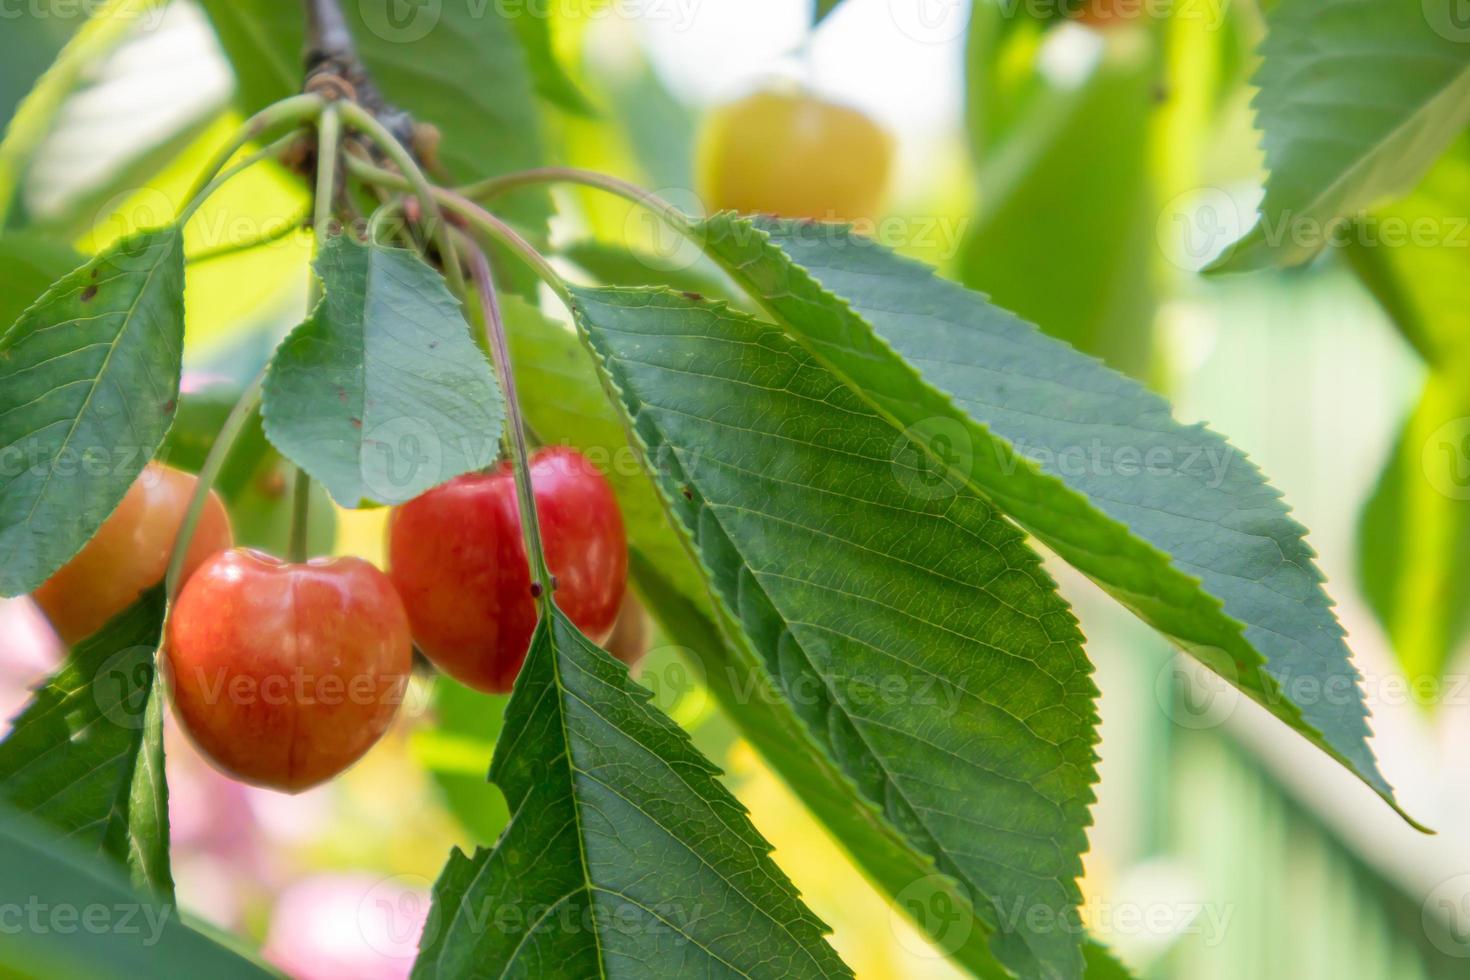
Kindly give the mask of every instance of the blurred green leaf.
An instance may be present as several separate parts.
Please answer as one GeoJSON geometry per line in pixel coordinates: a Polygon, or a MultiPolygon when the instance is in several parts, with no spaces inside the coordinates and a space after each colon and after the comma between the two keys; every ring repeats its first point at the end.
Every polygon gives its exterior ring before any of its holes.
{"type": "Polygon", "coordinates": [[[995,956],[1020,976],[1081,976],[1077,885],[1094,779],[1095,690],[1075,620],[1020,534],[984,499],[958,484],[917,469],[904,457],[907,440],[778,328],[717,305],[700,303],[666,290],[576,289],[577,319],[602,359],[671,506],[707,569],[734,636],[745,637],[813,737],[860,793],[848,801],[869,819],[886,820],[943,875],[957,880],[979,914],[995,956]],[[1045,909],[1045,926],[1036,917],[1002,918],[1005,909],[1045,909]]]}
{"type": "Polygon", "coordinates": [[[449,810],[478,842],[489,844],[495,841],[504,829],[509,817],[504,794],[487,780],[496,743],[503,727],[507,697],[484,694],[470,689],[441,674],[435,679],[433,706],[434,724],[414,732],[413,740],[414,755],[424,764],[443,794],[449,810]]]}
{"type": "Polygon", "coordinates": [[[1445,372],[1430,374],[1418,406],[1405,424],[1360,520],[1358,566],[1364,594],[1384,627],[1410,682],[1441,677],[1452,655],[1464,643],[1470,620],[1470,376],[1445,372]]]}
{"type": "Polygon", "coordinates": [[[920,265],[840,228],[717,215],[701,225],[709,249],[740,282],[872,407],[913,436],[942,475],[964,481],[1155,628],[1337,759],[1399,809],[1368,745],[1367,713],[1351,658],[1304,532],[1256,467],[1217,433],[1175,422],[1165,400],[920,265]],[[1341,697],[1292,699],[1283,684],[1298,692],[1308,676],[1315,690],[1343,691],[1341,697]]]}
{"type": "Polygon", "coordinates": [[[1362,220],[1342,255],[1392,318],[1392,322],[1428,363],[1436,365],[1465,360],[1470,350],[1470,306],[1463,301],[1463,284],[1470,276],[1470,134],[1465,135],[1438,161],[1410,196],[1378,209],[1362,220]]]}
{"type": "Polygon", "coordinates": [[[729,281],[717,267],[705,262],[690,268],[669,268],[670,263],[655,256],[589,239],[567,243],[558,253],[578,266],[602,284],[612,286],[663,286],[686,292],[698,293],[707,297],[724,299],[731,291],[729,281]]]}
{"type": "Polygon", "coordinates": [[[505,406],[488,361],[471,339],[462,311],[439,274],[411,251],[355,242],[344,234],[326,240],[315,263],[325,291],[317,308],[280,344],[263,386],[262,412],[266,435],[281,452],[323,484],[339,504],[352,509],[367,501],[402,503],[458,475],[489,466],[497,457],[505,406]]]}
{"type": "Polygon", "coordinates": [[[0,975],[67,980],[100,977],[208,977],[218,980],[279,976],[183,924],[177,905],[162,903],[128,887],[125,879],[89,857],[85,851],[22,814],[0,804],[0,906],[20,910],[30,923],[40,916],[38,928],[7,929],[5,942],[0,945],[0,975]],[[105,917],[105,928],[94,928],[99,914],[105,917]]]}
{"type": "Polygon", "coordinates": [[[42,296],[49,286],[83,263],[85,259],[68,245],[49,237],[27,232],[14,232],[0,235],[0,279],[5,285],[0,294],[0,329],[11,326],[28,307],[42,296]]]}
{"type": "Polygon", "coordinates": [[[159,585],[76,648],[65,664],[37,693],[0,747],[0,799],[49,823],[76,844],[107,856],[129,870],[135,886],[167,898],[174,892],[169,859],[169,828],[162,737],[163,690],[154,664],[161,643],[165,601],[159,585]]]}
{"type": "MultiPolygon", "coordinates": [[[[980,209],[957,262],[961,281],[1052,334],[1133,377],[1145,377],[1151,362],[1155,251],[1150,130],[1156,104],[1156,66],[1148,45],[1108,46],[1098,67],[1078,89],[1047,86],[1034,94],[1025,123],[1016,124],[999,147],[982,159],[979,176],[980,209]]],[[[983,134],[971,134],[974,144],[984,143],[983,134]]]]}
{"type": "Polygon", "coordinates": [[[718,780],[718,770],[693,748],[686,734],[648,703],[649,694],[630,680],[626,668],[579,633],[555,608],[540,622],[507,709],[490,776],[505,793],[514,817],[493,850],[480,849],[472,859],[454,850],[434,890],[434,903],[414,978],[496,975],[545,976],[681,976],[734,974],[753,977],[852,976],[824,940],[825,927],[801,902],[792,885],[769,858],[769,846],[752,827],[743,808],[718,780]]]}
{"type": "Polygon", "coordinates": [[[0,595],[29,593],[78,552],[117,505],[162,442],[171,423],[179,391],[183,334],[183,256],[181,231],[173,226],[132,236],[60,280],[0,338],[0,456],[26,465],[0,485],[0,595]]]}
{"type": "Polygon", "coordinates": [[[529,5],[517,10],[506,9],[505,13],[523,46],[538,96],[571,113],[587,116],[595,116],[596,112],[587,98],[565,71],[555,53],[550,18],[545,10],[533,11],[529,5]]]}
{"type": "Polygon", "coordinates": [[[1211,271],[1236,271],[1306,263],[1326,247],[1341,220],[1408,192],[1470,120],[1470,31],[1456,14],[1456,0],[1281,0],[1267,18],[1268,32],[1261,48],[1262,63],[1252,82],[1259,89],[1254,102],[1269,174],[1257,226],[1212,263],[1211,271]]]}
{"type": "MultiPolygon", "coordinates": [[[[0,31],[0,132],[8,125],[23,98],[60,52],[68,39],[82,23],[72,6],[73,16],[55,16],[56,10],[48,10],[44,16],[21,16],[7,18],[5,31],[0,31]]],[[[63,0],[51,0],[47,7],[61,8],[63,0]]]]}

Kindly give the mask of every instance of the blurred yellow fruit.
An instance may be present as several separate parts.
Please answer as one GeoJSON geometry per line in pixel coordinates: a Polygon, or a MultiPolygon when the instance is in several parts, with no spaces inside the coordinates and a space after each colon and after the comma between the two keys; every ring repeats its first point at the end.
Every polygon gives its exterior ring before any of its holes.
{"type": "Polygon", "coordinates": [[[883,129],[861,112],[805,94],[766,91],[753,94],[712,112],[705,125],[699,148],[700,193],[709,209],[836,221],[874,220],[879,213],[893,158],[893,142],[883,129]]]}

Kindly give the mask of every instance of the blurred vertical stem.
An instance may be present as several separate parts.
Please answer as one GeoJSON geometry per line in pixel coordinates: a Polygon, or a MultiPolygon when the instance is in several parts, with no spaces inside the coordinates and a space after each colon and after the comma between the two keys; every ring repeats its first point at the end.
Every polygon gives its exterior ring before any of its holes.
{"type": "Polygon", "coordinates": [[[247,387],[231,410],[213,443],[198,473],[195,489],[173,545],[165,577],[165,594],[170,604],[177,597],[183,565],[210,491],[230,451],[258,403],[265,373],[263,369],[247,387]]]}
{"type": "Polygon", "coordinates": [[[488,260],[480,247],[467,248],[467,256],[478,304],[475,308],[490,348],[506,402],[510,453],[516,480],[518,502],[532,582],[532,590],[544,612],[549,608],[554,581],[545,559],[531,476],[524,420],[519,402],[504,325],[488,260]]]}
{"type": "MultiPolygon", "coordinates": [[[[337,107],[334,103],[323,111],[318,122],[317,147],[317,167],[313,203],[313,228],[317,256],[333,231],[333,205],[336,194],[342,126],[337,107]]],[[[311,481],[309,475],[298,465],[294,470],[293,487],[294,498],[287,559],[294,563],[304,562],[307,557],[311,481]]],[[[317,273],[309,275],[308,316],[312,315],[323,299],[323,285],[317,273]]]]}

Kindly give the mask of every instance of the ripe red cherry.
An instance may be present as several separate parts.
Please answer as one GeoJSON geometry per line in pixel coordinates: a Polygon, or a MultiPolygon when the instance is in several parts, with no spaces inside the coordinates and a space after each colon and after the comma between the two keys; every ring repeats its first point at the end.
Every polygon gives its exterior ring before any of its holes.
{"type": "Polygon", "coordinates": [[[165,653],[176,716],[201,751],[223,771],[244,782],[295,793],[326,781],[355,763],[386,731],[402,700],[411,667],[412,647],[407,616],[389,578],[370,564],[357,558],[321,558],[294,565],[250,549],[233,549],[210,558],[185,585],[171,613],[165,653]]]}
{"type": "MultiPolygon", "coordinates": [[[[509,692],[526,656],[537,615],[522,534],[514,476],[508,463],[491,473],[463,475],[395,509],[388,530],[389,572],[405,604],[418,646],[429,659],[454,678],[483,692],[509,692]]],[[[627,544],[621,516],[610,484],[585,457],[573,450],[557,446],[532,454],[531,475],[547,562],[557,581],[556,602],[563,612],[594,641],[603,642],[615,624],[626,586],[627,544]]]]}
{"type": "MultiPolygon", "coordinates": [[[[197,476],[157,463],[150,463],[133,483],[121,503],[82,550],[32,594],[65,644],[72,645],[94,633],[164,577],[170,553],[197,484],[197,476]]],[[[228,515],[218,495],[211,490],[188,550],[183,570],[185,580],[208,556],[232,547],[233,541],[228,515]]]]}

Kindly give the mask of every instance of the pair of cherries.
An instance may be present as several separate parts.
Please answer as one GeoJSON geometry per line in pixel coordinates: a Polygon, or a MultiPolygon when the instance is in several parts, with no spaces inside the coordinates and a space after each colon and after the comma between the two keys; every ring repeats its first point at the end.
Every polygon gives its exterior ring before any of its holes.
{"type": "MultiPolygon", "coordinates": [[[[250,549],[234,548],[226,508],[212,491],[185,562],[186,582],[170,614],[164,661],[177,717],[199,748],[221,768],[243,781],[296,792],[330,779],[358,760],[387,731],[406,690],[414,643],[440,670],[486,693],[509,691],[524,661],[538,615],[523,540],[514,478],[507,463],[491,473],[465,474],[393,510],[388,531],[389,573],[355,557],[320,558],[296,565],[250,549]]],[[[195,483],[195,476],[152,463],[91,541],[33,595],[68,644],[89,636],[161,578],[195,483]]],[[[547,562],[556,580],[558,605],[592,640],[604,642],[617,622],[626,584],[627,544],[612,487],[589,461],[571,449],[550,448],[533,455],[531,473],[547,562]]]]}

